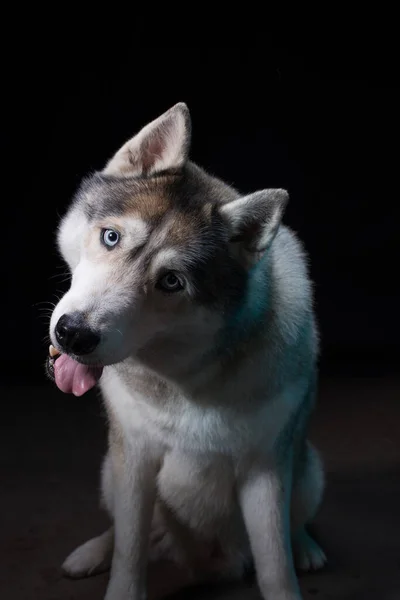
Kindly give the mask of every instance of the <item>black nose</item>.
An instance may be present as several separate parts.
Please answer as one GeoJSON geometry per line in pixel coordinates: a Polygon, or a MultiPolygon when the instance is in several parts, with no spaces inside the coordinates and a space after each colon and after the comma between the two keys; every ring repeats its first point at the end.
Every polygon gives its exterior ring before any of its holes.
{"type": "Polygon", "coordinates": [[[65,352],[71,352],[78,356],[91,353],[97,346],[100,341],[100,336],[88,327],[83,317],[80,313],[73,313],[69,314],[64,314],[58,321],[55,328],[55,335],[58,343],[65,352]]]}

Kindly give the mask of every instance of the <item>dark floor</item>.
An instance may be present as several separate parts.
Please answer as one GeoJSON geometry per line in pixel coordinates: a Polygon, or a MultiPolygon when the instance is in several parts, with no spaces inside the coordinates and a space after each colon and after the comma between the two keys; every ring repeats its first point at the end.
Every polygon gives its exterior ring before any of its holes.
{"type": "MultiPolygon", "coordinates": [[[[0,389],[2,411],[1,488],[0,509],[2,517],[0,559],[0,600],[100,600],[104,594],[107,575],[80,581],[70,581],[61,576],[60,563],[76,545],[101,532],[107,520],[98,508],[98,473],[101,456],[105,448],[104,419],[100,404],[94,396],[83,399],[65,396],[49,386],[44,388],[18,387],[0,389]]],[[[400,380],[373,379],[322,381],[319,405],[313,424],[311,436],[323,452],[328,474],[326,497],[316,524],[317,535],[328,555],[330,565],[322,572],[300,577],[305,599],[382,600],[400,600],[400,380]]],[[[259,598],[255,585],[251,582],[241,587],[186,592],[179,597],[242,600],[259,598]]]]}

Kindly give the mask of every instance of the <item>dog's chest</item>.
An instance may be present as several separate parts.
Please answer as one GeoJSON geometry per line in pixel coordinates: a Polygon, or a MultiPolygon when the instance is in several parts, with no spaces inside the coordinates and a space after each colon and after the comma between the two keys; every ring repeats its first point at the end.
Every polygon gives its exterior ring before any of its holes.
{"type": "Polygon", "coordinates": [[[186,453],[174,450],[166,454],[158,480],[159,497],[172,512],[179,521],[188,526],[193,530],[202,531],[202,535],[215,535],[216,527],[220,528],[233,514],[236,507],[235,484],[235,475],[233,466],[229,458],[219,455],[203,455],[186,453]]]}
{"type": "Polygon", "coordinates": [[[275,441],[299,399],[299,390],[295,387],[253,406],[253,410],[245,410],[239,404],[246,405],[246,399],[229,397],[225,403],[210,399],[206,402],[194,402],[184,396],[177,390],[156,378],[143,380],[143,373],[138,369],[134,377],[131,373],[129,382],[116,370],[110,369],[101,379],[102,390],[108,404],[112,407],[113,417],[117,419],[119,426],[128,437],[136,436],[145,431],[148,437],[168,448],[191,453],[213,453],[236,457],[255,447],[263,447],[264,452],[273,447],[275,441]]]}
{"type": "Polygon", "coordinates": [[[164,386],[158,380],[148,381],[145,386],[139,377],[128,386],[120,373],[112,370],[102,377],[101,386],[107,403],[112,409],[113,416],[127,436],[134,437],[145,431],[148,437],[170,449],[177,448],[183,451],[204,453],[211,452],[231,455],[247,446],[255,433],[254,428],[247,419],[238,415],[227,407],[223,408],[216,403],[208,402],[204,404],[193,402],[171,387],[164,386]]]}
{"type": "Polygon", "coordinates": [[[230,429],[218,410],[212,406],[202,406],[190,401],[174,389],[166,386],[156,380],[143,382],[140,377],[128,387],[119,373],[111,371],[101,380],[102,390],[108,405],[112,407],[112,413],[127,436],[132,436],[144,431],[149,437],[171,449],[177,447],[191,451],[219,451],[223,450],[223,445],[230,443],[226,438],[231,436],[230,429]]]}

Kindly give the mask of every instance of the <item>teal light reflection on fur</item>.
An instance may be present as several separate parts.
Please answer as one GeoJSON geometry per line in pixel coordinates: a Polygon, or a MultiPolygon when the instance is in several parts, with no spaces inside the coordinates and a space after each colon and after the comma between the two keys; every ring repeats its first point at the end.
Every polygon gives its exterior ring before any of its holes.
{"type": "Polygon", "coordinates": [[[265,320],[268,307],[268,300],[267,287],[265,284],[265,273],[262,258],[249,272],[246,292],[241,303],[235,306],[233,310],[226,315],[226,326],[224,332],[224,346],[229,347],[246,337],[261,321],[265,320]]]}

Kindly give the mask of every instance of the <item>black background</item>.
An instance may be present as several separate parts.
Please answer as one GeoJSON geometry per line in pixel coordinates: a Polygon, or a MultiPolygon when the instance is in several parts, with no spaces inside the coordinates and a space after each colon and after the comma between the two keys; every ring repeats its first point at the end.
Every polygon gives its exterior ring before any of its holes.
{"type": "Polygon", "coordinates": [[[13,64],[3,72],[3,132],[1,282],[2,341],[0,348],[2,381],[39,382],[44,378],[42,365],[47,351],[47,321],[42,311],[68,284],[61,282],[64,269],[55,249],[55,228],[81,178],[90,170],[99,169],[127,138],[178,101],[185,101],[191,110],[193,125],[192,159],[246,193],[265,187],[286,187],[292,197],[284,221],[300,234],[309,254],[322,340],[321,370],[330,372],[363,373],[372,375],[397,368],[399,356],[399,298],[398,294],[399,204],[398,180],[399,94],[394,50],[381,44],[379,48],[363,47],[339,52],[337,47],[302,52],[299,48],[150,48],[142,61],[136,51],[112,61],[59,58],[27,52],[19,65],[13,64]]]}

